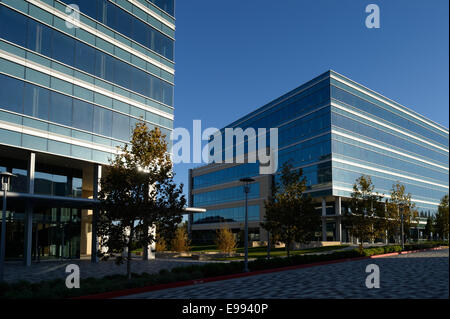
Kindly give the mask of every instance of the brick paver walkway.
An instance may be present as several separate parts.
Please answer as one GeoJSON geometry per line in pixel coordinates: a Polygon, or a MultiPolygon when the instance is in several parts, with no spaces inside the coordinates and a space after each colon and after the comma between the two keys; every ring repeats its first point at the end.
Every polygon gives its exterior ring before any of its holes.
{"type": "Polygon", "coordinates": [[[445,249],[387,257],[340,263],[254,276],[164,290],[129,296],[124,298],[169,299],[194,299],[198,298],[207,299],[223,299],[272,298],[449,298],[449,250],[445,249]],[[369,289],[364,285],[367,275],[365,271],[367,264],[377,264],[380,269],[380,289],[369,289]]]}
{"type": "MultiPolygon", "coordinates": [[[[65,279],[68,275],[65,271],[67,265],[72,264],[77,264],[80,268],[80,277],[83,278],[93,277],[98,278],[115,274],[126,274],[126,264],[116,265],[113,260],[96,264],[92,264],[89,260],[71,260],[69,261],[43,261],[37,264],[33,263],[31,267],[26,267],[19,263],[6,263],[5,268],[5,281],[12,282],[23,280],[34,282],[59,278],[65,279]]],[[[205,262],[194,261],[178,260],[171,259],[169,260],[158,259],[149,261],[137,260],[132,260],[132,273],[157,273],[162,269],[171,269],[175,267],[181,267],[205,262]]]]}

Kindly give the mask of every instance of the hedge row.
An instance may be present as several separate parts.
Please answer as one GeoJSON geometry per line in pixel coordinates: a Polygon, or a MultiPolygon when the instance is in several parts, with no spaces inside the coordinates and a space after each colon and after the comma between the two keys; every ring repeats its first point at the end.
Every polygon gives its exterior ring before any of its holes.
{"type": "MultiPolygon", "coordinates": [[[[167,283],[234,274],[242,272],[243,266],[243,262],[232,262],[228,263],[210,263],[185,267],[180,267],[174,268],[170,271],[166,270],[162,270],[157,274],[133,274],[132,279],[127,280],[125,275],[114,275],[101,278],[93,278],[81,279],[80,285],[81,289],[67,289],[64,280],[60,279],[49,281],[45,281],[38,283],[31,283],[24,281],[10,284],[6,283],[0,283],[0,298],[15,299],[30,298],[55,299],[75,297],[133,288],[143,287],[167,283]]],[[[356,249],[351,250],[337,251],[333,253],[320,255],[297,255],[287,258],[280,257],[268,259],[262,258],[249,262],[249,269],[253,271],[291,266],[319,262],[388,253],[401,251],[401,246],[397,245],[380,247],[370,247],[363,250],[362,254],[356,249]]],[[[421,244],[409,244],[405,245],[405,250],[413,250],[430,248],[439,246],[448,245],[448,242],[428,242],[421,244]]]]}

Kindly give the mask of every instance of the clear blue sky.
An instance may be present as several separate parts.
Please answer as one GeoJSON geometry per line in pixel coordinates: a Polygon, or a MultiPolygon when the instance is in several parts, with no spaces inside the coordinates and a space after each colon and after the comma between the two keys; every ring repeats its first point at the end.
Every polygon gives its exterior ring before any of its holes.
{"type": "MultiPolygon", "coordinates": [[[[449,0],[443,0],[284,0],[177,0],[176,5],[176,30],[175,127],[192,128],[192,120],[201,118],[203,127],[222,127],[329,69],[334,70],[449,128],[449,0]],[[381,29],[366,29],[365,24],[365,7],[372,2],[380,7],[381,29]]],[[[187,171],[193,164],[176,164],[175,169],[177,182],[183,182],[187,193],[187,171]]]]}

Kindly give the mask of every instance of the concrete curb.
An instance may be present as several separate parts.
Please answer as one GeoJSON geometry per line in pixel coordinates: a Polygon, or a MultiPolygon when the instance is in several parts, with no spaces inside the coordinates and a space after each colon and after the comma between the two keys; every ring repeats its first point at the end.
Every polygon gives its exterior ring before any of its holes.
{"type": "Polygon", "coordinates": [[[246,273],[240,273],[206,278],[186,281],[163,284],[117,291],[108,292],[97,294],[70,298],[73,299],[84,299],[88,300],[101,299],[111,299],[131,295],[154,291],[187,286],[206,283],[252,276],[271,273],[291,270],[308,268],[325,265],[354,261],[378,258],[394,256],[402,254],[405,254],[421,252],[433,250],[439,250],[447,247],[440,247],[409,251],[405,251],[378,255],[349,258],[340,259],[320,262],[277,268],[254,271],[246,273]]]}

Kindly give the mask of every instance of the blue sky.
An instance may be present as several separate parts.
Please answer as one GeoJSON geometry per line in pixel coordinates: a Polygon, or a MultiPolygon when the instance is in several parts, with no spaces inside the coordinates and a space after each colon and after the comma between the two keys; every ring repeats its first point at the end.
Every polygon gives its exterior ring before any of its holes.
{"type": "MultiPolygon", "coordinates": [[[[176,5],[176,30],[175,127],[192,128],[192,120],[201,119],[203,127],[222,127],[285,93],[329,69],[334,70],[449,128],[449,0],[371,0],[367,1],[355,0],[229,0],[225,1],[205,0],[177,0],[176,5]],[[371,3],[379,5],[381,21],[380,29],[369,29],[365,28],[366,6],[371,3]]],[[[184,183],[187,193],[187,170],[196,164],[176,164],[175,169],[176,181],[184,183]]]]}

